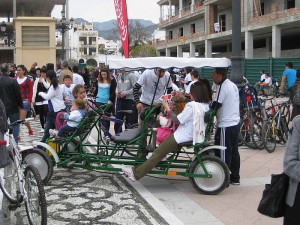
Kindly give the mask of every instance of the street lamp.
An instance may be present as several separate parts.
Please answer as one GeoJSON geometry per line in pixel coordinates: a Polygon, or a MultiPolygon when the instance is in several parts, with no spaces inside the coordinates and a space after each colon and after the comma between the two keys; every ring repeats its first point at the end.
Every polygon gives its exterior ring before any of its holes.
{"type": "Polygon", "coordinates": [[[3,20],[0,26],[1,32],[6,32],[7,25],[6,24],[3,20]]]}
{"type": "Polygon", "coordinates": [[[62,48],[61,57],[63,61],[65,58],[65,32],[71,29],[72,29],[74,23],[74,19],[72,18],[69,20],[68,21],[65,16],[65,12],[64,8],[61,12],[61,14],[62,18],[58,21],[57,22],[56,29],[60,31],[62,35],[62,48]]]}

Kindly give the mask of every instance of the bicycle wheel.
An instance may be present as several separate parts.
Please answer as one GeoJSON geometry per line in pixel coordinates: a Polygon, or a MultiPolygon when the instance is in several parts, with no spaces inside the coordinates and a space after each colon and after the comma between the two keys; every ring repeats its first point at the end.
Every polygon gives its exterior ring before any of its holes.
{"type": "Polygon", "coordinates": [[[252,139],[253,143],[255,146],[257,148],[261,150],[265,147],[264,146],[262,138],[262,133],[263,119],[259,117],[256,117],[254,120],[253,126],[250,126],[250,132],[252,139]]]}
{"type": "Polygon", "coordinates": [[[288,128],[286,119],[284,117],[286,116],[282,116],[281,118],[280,125],[280,130],[279,134],[281,139],[283,143],[286,143],[288,139],[288,128]]]}
{"type": "Polygon", "coordinates": [[[271,122],[268,121],[263,124],[262,133],[262,138],[264,145],[264,146],[269,153],[275,152],[274,151],[276,147],[276,141],[273,136],[272,126],[271,122]]]}
{"type": "Polygon", "coordinates": [[[246,118],[242,120],[240,128],[240,132],[239,135],[241,140],[243,144],[244,145],[250,148],[256,148],[256,147],[252,141],[250,130],[251,123],[249,119],[250,118],[246,118]]]}
{"type": "Polygon", "coordinates": [[[25,177],[25,190],[27,194],[27,198],[24,199],[25,201],[26,212],[30,225],[46,225],[47,223],[47,206],[44,188],[43,183],[37,168],[32,165],[28,165],[26,168],[24,173],[25,177]]]}
{"type": "Polygon", "coordinates": [[[44,184],[46,184],[51,178],[53,174],[53,163],[49,156],[43,151],[38,148],[32,148],[34,149],[30,149],[23,152],[23,163],[25,163],[28,165],[32,165],[36,167],[42,179],[44,184]]]}
{"type": "MultiPolygon", "coordinates": [[[[213,177],[209,178],[203,178],[191,177],[189,178],[194,188],[199,192],[203,194],[213,195],[216,194],[220,193],[222,191],[228,186],[230,179],[229,169],[228,168],[224,161],[223,161],[219,158],[215,156],[210,156],[206,155],[208,156],[203,156],[202,159],[204,166],[208,172],[213,177]]],[[[194,159],[190,166],[189,172],[193,174],[204,174],[203,166],[201,165],[197,159],[194,159]]]]}
{"type": "Polygon", "coordinates": [[[15,162],[14,162],[12,153],[9,149],[9,158],[10,164],[4,168],[4,172],[3,176],[4,177],[0,176],[1,181],[0,182],[0,187],[5,197],[12,203],[17,203],[20,196],[20,193],[18,183],[18,179],[17,168],[15,162]]]}

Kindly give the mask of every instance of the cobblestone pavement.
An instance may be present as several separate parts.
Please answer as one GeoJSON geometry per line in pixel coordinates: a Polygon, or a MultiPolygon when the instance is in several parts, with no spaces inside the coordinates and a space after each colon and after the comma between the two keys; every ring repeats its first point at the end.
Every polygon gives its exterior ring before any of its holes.
{"type": "MultiPolygon", "coordinates": [[[[76,169],[61,169],[55,168],[53,177],[49,183],[45,187],[46,195],[48,206],[48,224],[55,225],[108,224],[119,225],[132,224],[163,224],[168,224],[141,196],[121,175],[117,174],[105,173],[97,171],[91,171],[76,169]]],[[[6,225],[19,225],[28,224],[24,205],[18,210],[11,212],[4,211],[8,203],[4,200],[3,208],[6,225]]],[[[29,145],[34,140],[40,140],[42,133],[39,133],[40,128],[38,118],[30,123],[36,136],[29,136],[26,126],[21,126],[21,145],[29,145]]]]}

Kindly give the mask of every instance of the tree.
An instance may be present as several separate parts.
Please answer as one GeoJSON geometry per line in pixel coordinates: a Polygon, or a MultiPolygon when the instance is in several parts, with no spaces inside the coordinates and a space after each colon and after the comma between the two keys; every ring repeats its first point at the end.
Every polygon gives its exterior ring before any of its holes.
{"type": "Polygon", "coordinates": [[[153,47],[149,45],[138,45],[140,46],[135,46],[130,52],[130,57],[134,58],[143,57],[153,57],[157,56],[156,51],[157,50],[153,47]]]}

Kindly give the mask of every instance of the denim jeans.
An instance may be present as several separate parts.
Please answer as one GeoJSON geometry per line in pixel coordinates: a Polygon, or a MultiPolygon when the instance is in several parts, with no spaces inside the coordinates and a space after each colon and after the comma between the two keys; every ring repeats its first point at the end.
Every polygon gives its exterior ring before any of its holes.
{"type": "MultiPolygon", "coordinates": [[[[109,131],[110,127],[110,122],[109,120],[101,119],[99,122],[99,127],[101,127],[101,124],[103,126],[105,130],[103,130],[105,138],[106,136],[110,138],[111,138],[112,135],[111,135],[109,131]]],[[[103,105],[107,105],[103,103],[96,102],[96,106],[99,107],[103,105]]],[[[111,110],[108,110],[107,113],[111,113],[111,110]]]]}
{"type": "Polygon", "coordinates": [[[49,130],[50,129],[55,129],[55,121],[57,113],[53,112],[48,112],[47,114],[45,126],[44,130],[44,134],[42,138],[41,142],[46,142],[46,140],[50,137],[49,130]]]}
{"type": "MultiPolygon", "coordinates": [[[[19,112],[16,113],[8,114],[7,113],[7,118],[9,118],[10,122],[10,124],[18,120],[19,120],[19,112]]],[[[16,141],[17,141],[17,139],[19,135],[19,129],[20,125],[16,125],[18,126],[14,126],[13,131],[13,135],[16,141]]]]}

